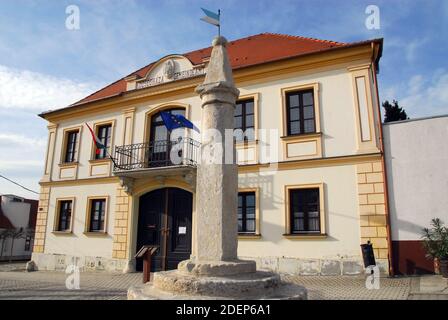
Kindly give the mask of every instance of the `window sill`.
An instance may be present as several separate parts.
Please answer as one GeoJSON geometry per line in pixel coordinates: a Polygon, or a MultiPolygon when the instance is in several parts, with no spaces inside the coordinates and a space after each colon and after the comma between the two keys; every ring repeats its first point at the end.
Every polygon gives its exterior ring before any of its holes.
{"type": "Polygon", "coordinates": [[[243,233],[239,233],[241,234],[238,234],[238,240],[251,240],[260,239],[262,238],[261,234],[255,234],[246,233],[248,234],[243,233]]]}
{"type": "Polygon", "coordinates": [[[235,146],[245,146],[249,145],[258,144],[258,140],[248,140],[244,141],[237,141],[235,142],[235,146]]]}
{"type": "Polygon", "coordinates": [[[89,163],[96,163],[94,164],[101,163],[107,163],[111,162],[111,159],[108,157],[100,159],[93,159],[89,160],[89,163]]]}
{"type": "Polygon", "coordinates": [[[52,231],[52,234],[57,235],[73,235],[73,233],[70,229],[70,231],[52,231]]]}
{"type": "Polygon", "coordinates": [[[321,137],[323,133],[321,132],[315,132],[311,133],[306,133],[300,134],[288,135],[280,137],[283,140],[294,140],[304,138],[312,138],[321,137]]]}
{"type": "Polygon", "coordinates": [[[283,237],[287,239],[294,240],[312,240],[321,239],[325,239],[329,236],[326,234],[283,234],[283,237]]]}
{"type": "Polygon", "coordinates": [[[101,237],[109,236],[107,235],[109,234],[105,231],[87,231],[85,232],[82,233],[86,236],[101,237]]]}
{"type": "Polygon", "coordinates": [[[77,161],[73,162],[67,162],[59,163],[59,167],[64,167],[75,166],[79,164],[79,162],[77,161]]]}

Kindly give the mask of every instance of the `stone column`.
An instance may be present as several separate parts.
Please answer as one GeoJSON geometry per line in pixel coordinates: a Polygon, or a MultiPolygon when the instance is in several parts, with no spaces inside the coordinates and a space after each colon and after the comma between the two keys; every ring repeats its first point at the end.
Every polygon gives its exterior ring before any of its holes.
{"type": "Polygon", "coordinates": [[[233,148],[233,155],[235,150],[233,142],[224,146],[225,130],[234,128],[234,116],[235,102],[239,94],[234,84],[231,68],[228,60],[226,46],[227,42],[224,37],[216,37],[213,42],[213,50],[204,83],[197,87],[196,91],[202,99],[201,148],[201,162],[198,166],[197,173],[197,190],[196,194],[197,212],[196,218],[197,234],[195,248],[196,259],[200,261],[205,260],[235,260],[237,256],[237,191],[238,187],[237,166],[233,158],[230,164],[226,164],[224,148],[233,148]]]}
{"type": "Polygon", "coordinates": [[[306,299],[306,290],[298,285],[282,283],[279,275],[262,271],[256,272],[256,261],[237,260],[237,205],[238,177],[233,136],[235,101],[239,94],[234,84],[226,49],[227,40],[221,36],[213,40],[213,49],[205,81],[196,90],[202,100],[202,141],[201,154],[202,158],[197,170],[196,205],[193,251],[190,260],[180,262],[177,270],[154,273],[153,281],[141,286],[131,287],[128,291],[128,299],[186,299],[190,300],[211,299],[306,299]],[[232,155],[231,159],[222,147],[226,129],[231,129],[229,137],[226,141],[226,148],[230,149],[232,155]]]}
{"type": "Polygon", "coordinates": [[[242,272],[252,272],[256,269],[254,262],[243,262],[237,260],[238,231],[237,220],[237,208],[238,176],[233,135],[229,139],[225,139],[226,129],[231,129],[233,133],[235,103],[240,91],[235,86],[226,48],[227,40],[223,37],[216,37],[213,41],[213,48],[206,76],[203,84],[199,85],[196,89],[202,100],[201,147],[201,161],[197,167],[196,208],[193,251],[191,260],[181,263],[178,269],[198,274],[228,274],[242,272]]]}

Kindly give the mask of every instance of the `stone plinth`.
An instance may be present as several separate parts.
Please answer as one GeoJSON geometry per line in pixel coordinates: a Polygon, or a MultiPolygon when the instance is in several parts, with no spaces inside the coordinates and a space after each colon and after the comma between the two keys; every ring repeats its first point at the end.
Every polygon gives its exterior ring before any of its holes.
{"type": "Polygon", "coordinates": [[[298,285],[285,283],[282,282],[279,275],[273,273],[260,271],[231,276],[219,277],[200,277],[189,274],[185,274],[177,270],[155,273],[153,282],[143,285],[131,287],[128,291],[128,300],[202,300],[206,299],[243,300],[266,299],[307,300],[307,292],[305,288],[298,285]]]}

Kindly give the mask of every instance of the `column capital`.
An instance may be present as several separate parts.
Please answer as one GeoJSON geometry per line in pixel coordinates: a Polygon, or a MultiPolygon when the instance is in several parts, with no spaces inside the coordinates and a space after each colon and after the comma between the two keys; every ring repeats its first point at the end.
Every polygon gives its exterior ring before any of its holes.
{"type": "Polygon", "coordinates": [[[235,101],[239,95],[239,91],[235,86],[232,73],[232,69],[229,61],[226,47],[227,41],[224,37],[220,36],[215,38],[212,43],[213,47],[210,60],[204,82],[196,88],[196,92],[200,95],[203,107],[208,104],[218,103],[234,105],[235,101]]]}

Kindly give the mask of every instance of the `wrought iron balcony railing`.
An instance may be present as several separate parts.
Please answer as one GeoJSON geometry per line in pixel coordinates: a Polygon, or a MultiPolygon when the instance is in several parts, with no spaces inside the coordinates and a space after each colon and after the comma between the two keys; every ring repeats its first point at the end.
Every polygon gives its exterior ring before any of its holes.
{"type": "Polygon", "coordinates": [[[154,141],[147,143],[142,143],[129,145],[117,146],[115,147],[114,158],[114,172],[120,172],[139,169],[175,166],[196,166],[200,150],[200,143],[190,138],[183,138],[177,141],[154,141]]]}

